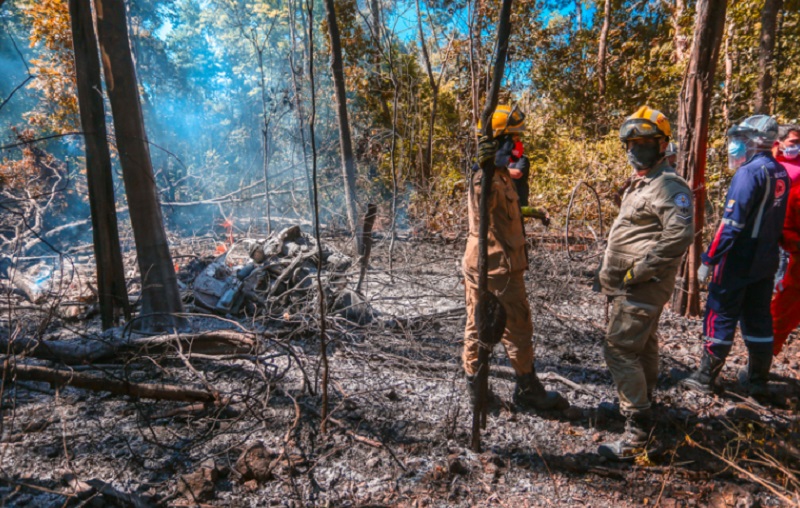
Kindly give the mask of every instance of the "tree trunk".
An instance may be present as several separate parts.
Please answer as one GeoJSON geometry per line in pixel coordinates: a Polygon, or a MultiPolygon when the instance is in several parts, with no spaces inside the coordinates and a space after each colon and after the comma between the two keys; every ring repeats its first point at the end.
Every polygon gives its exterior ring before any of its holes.
{"type": "MultiPolygon", "coordinates": [[[[295,111],[297,117],[301,139],[302,152],[303,158],[303,170],[308,194],[309,212],[312,219],[312,229],[316,228],[316,216],[314,212],[313,200],[314,190],[308,165],[307,142],[305,130],[305,112],[301,95],[301,89],[298,76],[303,74],[301,65],[298,69],[295,62],[296,44],[296,7],[293,0],[289,5],[290,13],[290,30],[292,46],[289,52],[289,63],[292,74],[292,79],[294,95],[295,111]]],[[[303,31],[304,38],[307,32],[303,31]]]]}
{"type": "Polygon", "coordinates": [[[732,45],[731,41],[734,35],[734,25],[732,19],[728,21],[725,38],[724,57],[725,73],[724,92],[723,109],[724,125],[728,127],[731,123],[731,110],[733,94],[733,76],[734,58],[732,52],[732,45]]]}
{"type": "Polygon", "coordinates": [[[106,130],[98,50],[90,3],[78,0],[69,0],[69,4],[81,125],[84,132],[88,187],[93,229],[93,240],[97,273],[97,285],[102,325],[103,330],[116,326],[119,309],[124,315],[126,320],[130,320],[131,312],[125,281],[118,231],[111,163],[106,130]]]}
{"type": "Polygon", "coordinates": [[[784,0],[765,0],[761,18],[761,30],[758,61],[759,75],[754,102],[754,113],[759,114],[770,114],[772,91],[772,66],[774,54],[777,26],[777,17],[784,0]]]}
{"type": "Polygon", "coordinates": [[[575,0],[576,22],[577,31],[583,29],[583,17],[582,4],[582,0],[575,0]]]}
{"type": "Polygon", "coordinates": [[[687,37],[683,34],[680,21],[685,12],[685,0],[675,0],[675,3],[672,18],[673,30],[674,60],[677,64],[681,62],[685,59],[686,51],[686,43],[687,37]]]}
{"type": "Polygon", "coordinates": [[[337,114],[339,125],[339,133],[344,181],[345,201],[345,206],[350,229],[355,238],[356,244],[356,252],[360,251],[360,238],[357,231],[356,188],[356,172],[347,106],[341,43],[334,0],[325,0],[328,25],[328,31],[331,53],[330,63],[337,104],[337,114]]]}
{"type": "Polygon", "coordinates": [[[128,202],[142,284],[142,308],[138,328],[150,331],[164,330],[176,327],[185,328],[185,320],[177,315],[183,312],[183,306],[171,257],[158,198],[139,96],[136,75],[129,44],[124,0],[95,0],[98,35],[103,62],[106,85],[111,105],[117,143],[128,202]]]}
{"type": "MultiPolygon", "coordinates": [[[[474,452],[480,453],[480,420],[485,418],[485,404],[488,391],[488,347],[498,341],[491,337],[490,320],[489,312],[494,295],[488,291],[488,252],[489,204],[495,167],[493,160],[487,160],[482,164],[481,193],[479,201],[478,264],[478,300],[475,309],[475,324],[478,331],[478,339],[481,344],[479,351],[478,370],[477,407],[473,408],[472,435],[471,447],[474,452]]],[[[491,139],[493,137],[491,119],[498,102],[499,92],[504,74],[511,28],[510,17],[513,0],[503,0],[498,23],[497,48],[491,82],[487,95],[487,100],[481,115],[482,135],[491,139]]],[[[467,185],[472,186],[471,180],[467,185]]]]}
{"type": "Polygon", "coordinates": [[[420,0],[415,1],[416,6],[418,26],[418,34],[420,46],[426,71],[431,89],[432,99],[429,120],[427,141],[423,152],[422,169],[421,173],[423,186],[427,186],[430,180],[432,172],[432,166],[433,134],[436,116],[438,97],[438,85],[434,76],[425,38],[423,28],[420,5],[420,0]]]}
{"type": "Polygon", "coordinates": [[[713,84],[725,23],[727,0],[698,0],[696,23],[689,64],[685,73],[680,98],[678,132],[679,150],[678,171],[689,183],[694,193],[695,238],[681,266],[673,297],[673,311],[688,317],[700,315],[699,289],[696,274],[702,248],[702,232],[704,224],[706,155],[711,101],[713,84]]]}
{"type": "Polygon", "coordinates": [[[604,16],[600,34],[598,54],[598,88],[599,96],[604,99],[606,91],[607,49],[608,32],[610,25],[610,0],[605,0],[604,5],[604,16]]]}
{"type": "Polygon", "coordinates": [[[264,66],[264,47],[258,47],[256,39],[253,37],[252,42],[257,55],[259,68],[261,94],[262,114],[262,133],[263,161],[262,167],[264,176],[265,200],[266,211],[267,233],[268,237],[272,233],[271,204],[269,194],[269,152],[270,148],[269,135],[270,116],[267,104],[266,89],[266,80],[264,66]]]}

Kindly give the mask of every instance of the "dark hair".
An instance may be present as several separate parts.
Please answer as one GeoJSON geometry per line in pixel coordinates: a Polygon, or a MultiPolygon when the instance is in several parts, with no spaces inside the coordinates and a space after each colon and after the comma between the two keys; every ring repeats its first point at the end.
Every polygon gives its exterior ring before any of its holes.
{"type": "Polygon", "coordinates": [[[781,141],[785,140],[790,134],[790,133],[794,132],[800,135],[800,124],[784,124],[779,126],[778,133],[778,140],[781,141]]]}

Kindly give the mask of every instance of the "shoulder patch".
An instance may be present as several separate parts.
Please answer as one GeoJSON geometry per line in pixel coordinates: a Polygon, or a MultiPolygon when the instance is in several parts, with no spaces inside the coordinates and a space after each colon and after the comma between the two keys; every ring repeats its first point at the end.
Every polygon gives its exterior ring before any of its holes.
{"type": "Polygon", "coordinates": [[[776,200],[782,198],[786,191],[786,183],[783,179],[779,179],[777,180],[776,181],[776,186],[774,195],[776,200]]]}
{"type": "Polygon", "coordinates": [[[685,193],[680,193],[674,196],[673,201],[677,207],[682,208],[689,208],[691,203],[689,196],[685,193]]]}

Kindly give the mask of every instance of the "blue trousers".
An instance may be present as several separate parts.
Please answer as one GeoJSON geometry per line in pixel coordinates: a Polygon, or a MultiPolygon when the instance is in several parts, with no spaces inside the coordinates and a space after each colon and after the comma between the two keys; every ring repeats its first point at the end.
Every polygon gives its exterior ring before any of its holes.
{"type": "Polygon", "coordinates": [[[772,276],[748,283],[731,279],[722,284],[710,283],[703,327],[706,351],[716,358],[725,359],[732,347],[737,324],[741,326],[742,335],[750,354],[771,354],[773,345],[773,332],[770,306],[773,292],[774,281],[772,276]]]}

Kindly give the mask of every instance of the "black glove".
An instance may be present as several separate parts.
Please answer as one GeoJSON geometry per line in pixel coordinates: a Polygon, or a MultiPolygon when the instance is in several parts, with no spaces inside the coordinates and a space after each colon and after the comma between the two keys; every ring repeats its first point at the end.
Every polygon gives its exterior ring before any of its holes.
{"type": "Polygon", "coordinates": [[[496,153],[495,160],[495,167],[508,167],[510,163],[517,160],[512,153],[515,143],[512,137],[508,135],[506,135],[499,138],[499,147],[496,153]]]}
{"type": "Polygon", "coordinates": [[[540,218],[540,220],[543,226],[547,228],[551,224],[551,220],[549,215],[546,211],[544,215],[544,216],[540,218]]]}
{"type": "Polygon", "coordinates": [[[496,139],[491,139],[484,136],[479,139],[478,146],[477,161],[480,166],[483,167],[485,162],[490,160],[494,161],[498,148],[498,143],[496,139]]]}

